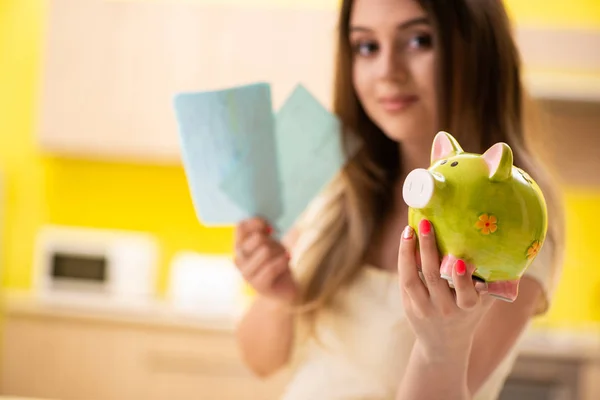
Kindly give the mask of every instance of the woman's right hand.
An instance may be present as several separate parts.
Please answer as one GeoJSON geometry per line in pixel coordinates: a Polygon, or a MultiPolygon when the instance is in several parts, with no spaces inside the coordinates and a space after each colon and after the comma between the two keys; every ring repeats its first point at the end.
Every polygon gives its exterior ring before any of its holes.
{"type": "Polygon", "coordinates": [[[294,279],[289,264],[290,256],[284,245],[271,237],[272,229],[267,222],[260,218],[252,218],[242,221],[237,227],[235,241],[235,264],[244,278],[257,293],[265,297],[288,303],[294,302],[298,292],[298,286],[294,279]]]}

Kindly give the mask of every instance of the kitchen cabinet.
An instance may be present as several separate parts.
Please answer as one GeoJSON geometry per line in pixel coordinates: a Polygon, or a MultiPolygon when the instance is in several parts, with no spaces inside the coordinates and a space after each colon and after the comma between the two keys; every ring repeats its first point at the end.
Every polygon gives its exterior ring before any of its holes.
{"type": "Polygon", "coordinates": [[[517,26],[515,30],[515,38],[520,50],[523,67],[524,80],[529,90],[535,97],[550,100],[596,102],[600,102],[600,29],[571,29],[548,26],[544,27],[534,26],[517,26]]]}
{"type": "Polygon", "coordinates": [[[2,368],[0,378],[0,393],[4,395],[69,400],[128,400],[132,399],[169,400],[203,399],[210,400],[278,399],[287,381],[286,370],[264,382],[253,376],[242,364],[231,328],[181,322],[153,317],[151,312],[146,312],[146,317],[124,318],[91,310],[85,311],[62,307],[44,307],[28,301],[7,304],[3,329],[2,368]]]}
{"type": "MultiPolygon", "coordinates": [[[[176,120],[172,107],[172,96],[179,92],[222,89],[236,85],[265,81],[272,83],[274,109],[278,108],[298,83],[305,85],[325,107],[330,108],[337,27],[337,9],[324,7],[228,6],[210,5],[187,1],[166,2],[158,1],[49,0],[44,43],[37,130],[38,142],[45,153],[96,159],[180,164],[180,151],[176,120]]],[[[580,101],[600,101],[600,31],[563,31],[555,29],[518,27],[516,36],[527,68],[526,81],[535,96],[557,100],[580,101]]]]}
{"type": "Polygon", "coordinates": [[[176,120],[172,105],[173,96],[178,92],[221,89],[237,85],[266,81],[271,83],[274,107],[278,108],[298,83],[303,83],[324,105],[328,105],[333,64],[333,40],[335,36],[336,14],[330,10],[318,9],[301,10],[272,7],[211,6],[185,1],[176,2],[81,0],[50,0],[45,40],[39,110],[38,141],[45,152],[70,156],[84,156],[88,158],[137,160],[165,163],[178,163],[180,154],[176,120]]]}
{"type": "MultiPolygon", "coordinates": [[[[279,399],[290,377],[290,371],[285,370],[264,381],[252,376],[242,364],[235,344],[232,321],[212,321],[175,314],[167,308],[156,306],[126,310],[87,304],[52,304],[24,296],[9,295],[5,301],[1,356],[0,395],[65,400],[118,400],[147,399],[151,400],[192,399],[214,400],[279,399]]],[[[600,327],[588,332],[529,331],[519,345],[520,351],[500,398],[515,400],[595,400],[600,398],[600,327]]]]}
{"type": "Polygon", "coordinates": [[[530,331],[521,344],[521,351],[498,400],[595,400],[600,398],[600,332],[597,326],[590,329],[583,328],[570,330],[561,329],[530,331]]]}
{"type": "Polygon", "coordinates": [[[533,135],[531,141],[554,177],[563,185],[571,187],[600,187],[600,174],[589,172],[594,171],[600,171],[600,159],[597,155],[600,148],[600,136],[597,132],[600,125],[600,102],[584,101],[546,100],[541,103],[540,109],[541,121],[543,129],[533,135]]]}

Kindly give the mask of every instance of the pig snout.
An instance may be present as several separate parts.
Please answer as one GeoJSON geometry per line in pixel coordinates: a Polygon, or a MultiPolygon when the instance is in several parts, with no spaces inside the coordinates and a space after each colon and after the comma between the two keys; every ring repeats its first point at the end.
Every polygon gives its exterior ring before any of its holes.
{"type": "Polygon", "coordinates": [[[426,207],[432,198],[434,193],[434,189],[435,185],[434,178],[430,172],[425,169],[415,169],[408,174],[403,186],[403,197],[406,204],[410,207],[418,209],[426,207]]]}

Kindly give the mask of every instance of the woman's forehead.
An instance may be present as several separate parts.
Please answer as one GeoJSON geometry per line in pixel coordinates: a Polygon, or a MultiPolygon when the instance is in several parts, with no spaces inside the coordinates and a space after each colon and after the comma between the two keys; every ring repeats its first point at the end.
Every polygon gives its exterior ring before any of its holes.
{"type": "Polygon", "coordinates": [[[401,27],[412,20],[426,18],[426,13],[416,0],[354,0],[350,21],[351,26],[355,26],[369,28],[374,28],[381,25],[401,27]]]}

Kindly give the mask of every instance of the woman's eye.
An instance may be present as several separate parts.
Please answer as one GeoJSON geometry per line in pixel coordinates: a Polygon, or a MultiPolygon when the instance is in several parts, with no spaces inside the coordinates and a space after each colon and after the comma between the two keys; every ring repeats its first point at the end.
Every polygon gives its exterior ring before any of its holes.
{"type": "Polygon", "coordinates": [[[418,49],[425,48],[430,48],[432,45],[432,39],[431,35],[427,34],[420,34],[413,36],[409,41],[409,46],[412,48],[418,49]]]}
{"type": "Polygon", "coordinates": [[[354,45],[354,53],[363,56],[368,56],[373,54],[378,51],[379,47],[375,42],[360,42],[354,45]]]}

